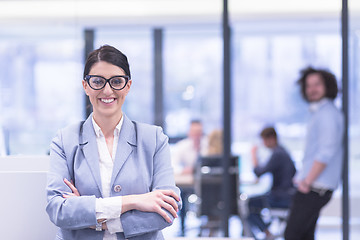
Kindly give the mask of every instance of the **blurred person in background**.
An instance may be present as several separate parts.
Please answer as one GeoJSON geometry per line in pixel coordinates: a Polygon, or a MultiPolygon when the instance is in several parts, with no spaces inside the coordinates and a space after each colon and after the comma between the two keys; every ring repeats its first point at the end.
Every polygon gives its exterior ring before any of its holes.
{"type": "Polygon", "coordinates": [[[172,153],[172,161],[174,165],[174,169],[177,174],[193,174],[196,164],[198,157],[205,154],[207,147],[206,139],[203,132],[203,123],[199,120],[191,120],[189,128],[186,138],[181,140],[174,145],[172,153]]]}
{"type": "Polygon", "coordinates": [[[93,108],[93,112],[86,121],[77,123],[60,130],[52,141],[50,153],[50,169],[48,173],[47,194],[47,205],[46,210],[52,222],[60,228],[55,239],[78,240],[86,239],[103,240],[128,239],[164,239],[161,230],[166,227],[171,225],[181,205],[179,189],[175,185],[173,170],[171,164],[168,138],[159,127],[132,121],[122,112],[122,106],[129,91],[132,83],[128,61],[125,55],[114,47],[106,45],[90,53],[86,61],[82,83],[86,95],[88,95],[93,108]]]}
{"type": "MultiPolygon", "coordinates": [[[[172,157],[172,161],[174,168],[176,174],[181,175],[194,175],[194,173],[199,156],[204,155],[207,146],[206,139],[203,132],[203,123],[199,120],[192,120],[190,124],[186,138],[181,140],[174,145],[171,153],[172,157]]],[[[185,222],[186,214],[188,210],[188,197],[194,193],[194,186],[194,185],[181,187],[181,198],[183,201],[183,205],[180,213],[181,222],[180,226],[181,230],[180,236],[185,236],[185,222]]]]}
{"type": "Polygon", "coordinates": [[[223,154],[223,131],[219,129],[214,129],[216,130],[211,131],[209,135],[208,136],[208,145],[207,150],[205,155],[210,156],[218,156],[223,154]]]}
{"type": "Polygon", "coordinates": [[[253,169],[256,176],[259,177],[266,173],[271,173],[273,180],[271,190],[263,195],[251,197],[248,204],[249,212],[248,220],[251,226],[255,226],[259,228],[259,230],[265,233],[267,239],[274,239],[274,237],[268,229],[269,224],[265,224],[265,223],[261,216],[261,210],[265,208],[289,208],[291,203],[291,199],[295,190],[293,183],[293,178],[296,172],[295,166],[288,152],[278,142],[277,133],[273,127],[267,127],[262,130],[260,135],[262,139],[264,146],[271,150],[271,154],[266,164],[262,165],[260,164],[257,156],[258,147],[254,146],[251,153],[252,157],[253,169]]]}
{"type": "Polygon", "coordinates": [[[285,233],[285,240],[314,240],[316,225],[321,209],[330,201],[333,192],[337,187],[341,179],[343,150],[342,141],[343,143],[344,124],[343,115],[333,102],[337,95],[338,91],[337,82],[335,76],[328,71],[309,67],[301,71],[301,76],[298,82],[301,87],[301,92],[304,99],[309,103],[309,107],[311,114],[308,124],[305,149],[302,168],[297,178],[297,191],[294,197],[292,206],[285,233]]]}

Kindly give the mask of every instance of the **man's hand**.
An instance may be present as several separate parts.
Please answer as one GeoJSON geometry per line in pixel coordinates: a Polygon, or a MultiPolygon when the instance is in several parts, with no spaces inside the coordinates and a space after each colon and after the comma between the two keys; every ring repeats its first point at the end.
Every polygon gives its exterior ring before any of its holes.
{"type": "Polygon", "coordinates": [[[306,194],[310,192],[311,186],[311,185],[306,182],[305,179],[301,181],[298,184],[298,191],[300,191],[302,193],[306,194]]]}

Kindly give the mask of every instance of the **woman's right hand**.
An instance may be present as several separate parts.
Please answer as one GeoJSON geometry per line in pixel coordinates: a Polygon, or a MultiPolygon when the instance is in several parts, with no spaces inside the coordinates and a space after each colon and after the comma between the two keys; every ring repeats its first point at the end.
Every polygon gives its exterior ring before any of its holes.
{"type": "Polygon", "coordinates": [[[170,190],[155,190],[155,191],[143,194],[135,195],[131,195],[123,196],[122,202],[123,202],[122,212],[125,212],[134,209],[141,211],[148,212],[155,212],[164,218],[167,222],[171,223],[172,221],[170,217],[167,214],[166,210],[170,212],[174,218],[177,218],[178,205],[177,204],[180,200],[180,198],[174,191],[170,190]]]}
{"type": "Polygon", "coordinates": [[[80,196],[80,195],[77,189],[74,185],[72,179],[71,182],[65,178],[63,179],[65,180],[63,180],[66,185],[70,188],[72,192],[67,192],[62,195],[64,199],[65,198],[68,198],[76,196],[80,196]]]}

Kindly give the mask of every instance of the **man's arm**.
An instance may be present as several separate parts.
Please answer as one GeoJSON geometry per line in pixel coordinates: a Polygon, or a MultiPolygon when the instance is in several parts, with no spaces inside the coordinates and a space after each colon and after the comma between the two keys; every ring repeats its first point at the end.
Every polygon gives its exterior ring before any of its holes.
{"type": "Polygon", "coordinates": [[[310,171],[306,177],[302,180],[300,182],[298,188],[299,191],[303,193],[308,193],[312,184],[318,177],[323,171],[326,167],[327,166],[326,163],[320,162],[316,160],[315,160],[312,166],[310,171]]]}
{"type": "Polygon", "coordinates": [[[336,121],[337,117],[332,111],[330,113],[319,115],[318,132],[317,141],[318,147],[316,155],[315,155],[313,164],[310,170],[304,179],[300,180],[298,185],[298,189],[300,192],[307,193],[310,191],[311,186],[318,178],[329,164],[332,164],[333,157],[339,150],[341,148],[343,132],[342,127],[342,123],[339,123],[339,121],[336,121]]]}
{"type": "Polygon", "coordinates": [[[254,168],[256,168],[258,165],[258,160],[257,156],[258,146],[257,147],[256,145],[252,147],[251,152],[251,156],[253,167],[254,168]]]}

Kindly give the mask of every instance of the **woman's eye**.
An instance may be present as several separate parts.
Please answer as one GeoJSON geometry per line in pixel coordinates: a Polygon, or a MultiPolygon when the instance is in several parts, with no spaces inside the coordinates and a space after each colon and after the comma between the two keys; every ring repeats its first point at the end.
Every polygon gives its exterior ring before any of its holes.
{"type": "Polygon", "coordinates": [[[92,78],[91,81],[93,84],[100,85],[104,83],[104,80],[100,78],[92,78]]]}
{"type": "Polygon", "coordinates": [[[124,81],[124,79],[122,78],[115,78],[111,80],[111,83],[114,85],[121,85],[124,81]]]}

